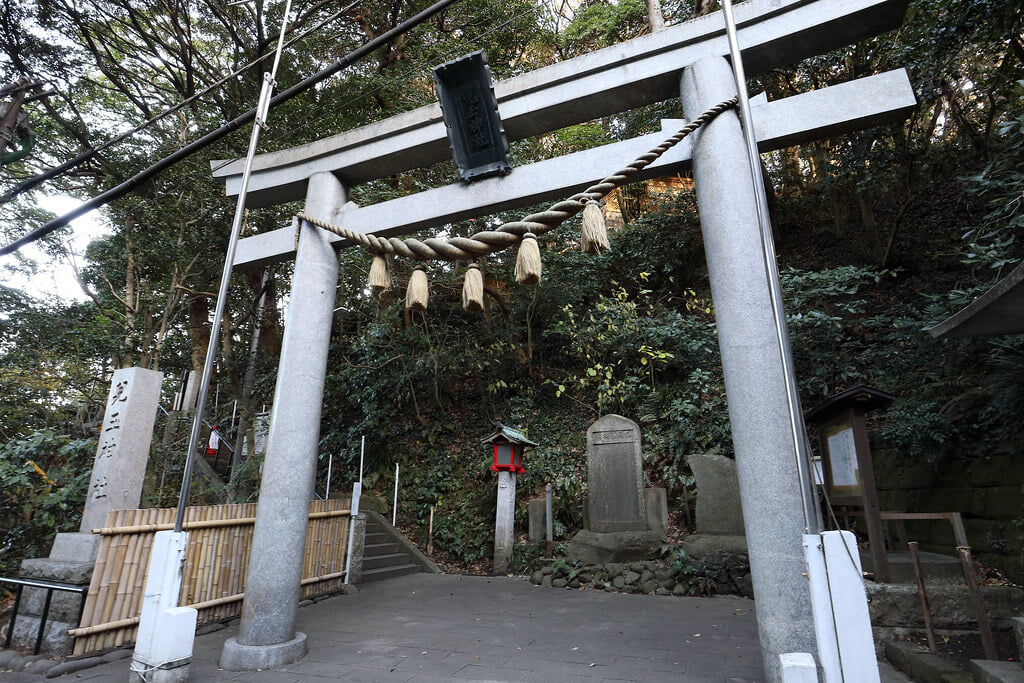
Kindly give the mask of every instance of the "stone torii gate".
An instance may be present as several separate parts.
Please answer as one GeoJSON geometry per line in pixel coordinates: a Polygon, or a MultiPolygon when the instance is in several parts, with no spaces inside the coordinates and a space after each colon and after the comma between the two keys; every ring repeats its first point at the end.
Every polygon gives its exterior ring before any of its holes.
{"type": "MultiPolygon", "coordinates": [[[[816,651],[802,544],[804,520],[782,368],[762,253],[751,177],[737,115],[727,111],[637,175],[637,180],[693,168],[724,370],[765,670],[771,680],[779,679],[779,654],[816,651]]],[[[294,631],[306,521],[315,470],[323,389],[338,271],[336,249],[346,245],[338,237],[305,223],[296,242],[296,227],[284,228],[240,241],[234,267],[249,268],[293,258],[295,263],[239,635],[225,643],[220,665],[235,670],[266,668],[291,662],[305,655],[305,635],[294,631]]],[[[347,202],[346,187],[441,161],[450,155],[439,106],[434,104],[335,136],[257,158],[249,187],[249,206],[267,206],[306,196],[305,214],[363,232],[392,236],[566,196],[587,187],[662,141],[662,134],[644,136],[516,169],[509,176],[444,187],[362,208],[347,202]]],[[[520,139],[677,96],[690,119],[735,94],[722,13],[717,13],[494,84],[502,120],[509,139],[520,139]]],[[[739,38],[748,74],[766,71],[899,27],[909,0],[748,0],[735,9],[739,38]]],[[[756,137],[763,152],[902,119],[917,104],[905,72],[899,70],[772,102],[755,98],[752,109],[756,137]]],[[[225,179],[228,194],[238,194],[243,164],[214,162],[215,175],[225,179]]],[[[674,133],[680,122],[664,122],[674,133]]]]}

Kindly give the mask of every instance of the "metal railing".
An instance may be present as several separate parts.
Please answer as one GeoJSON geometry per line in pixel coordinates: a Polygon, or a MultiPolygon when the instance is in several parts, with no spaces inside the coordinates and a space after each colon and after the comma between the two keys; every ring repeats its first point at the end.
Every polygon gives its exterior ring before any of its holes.
{"type": "Polygon", "coordinates": [[[76,629],[80,623],[85,603],[84,596],[89,586],[81,586],[28,579],[0,577],[0,583],[17,584],[16,595],[4,645],[5,649],[10,648],[13,639],[15,624],[23,593],[24,587],[38,588],[46,590],[46,595],[33,651],[34,655],[39,654],[42,642],[54,591],[76,592],[83,596],[79,609],[75,625],[76,629]]]}

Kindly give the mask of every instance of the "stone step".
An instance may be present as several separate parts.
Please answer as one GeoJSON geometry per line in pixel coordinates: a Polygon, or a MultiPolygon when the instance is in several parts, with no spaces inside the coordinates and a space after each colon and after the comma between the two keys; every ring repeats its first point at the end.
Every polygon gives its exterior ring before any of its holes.
{"type": "Polygon", "coordinates": [[[364,547],[364,557],[373,557],[390,554],[397,553],[399,549],[399,544],[395,542],[388,542],[384,543],[366,543],[364,547]]]}
{"type": "Polygon", "coordinates": [[[371,532],[367,531],[365,535],[365,543],[378,543],[389,542],[391,539],[391,535],[383,532],[371,532]]]}
{"type": "Polygon", "coordinates": [[[365,555],[362,566],[365,573],[366,570],[394,566],[405,565],[409,563],[409,558],[408,553],[400,552],[385,554],[366,557],[365,555]]]}
{"type": "Polygon", "coordinates": [[[364,583],[373,582],[419,572],[421,568],[415,564],[404,564],[394,566],[365,570],[362,571],[361,580],[364,583]]]}

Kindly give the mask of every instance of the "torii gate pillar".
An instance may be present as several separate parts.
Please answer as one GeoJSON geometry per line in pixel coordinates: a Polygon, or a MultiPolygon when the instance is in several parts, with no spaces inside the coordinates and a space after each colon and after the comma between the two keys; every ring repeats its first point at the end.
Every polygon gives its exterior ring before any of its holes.
{"type": "MultiPolygon", "coordinates": [[[[294,662],[306,654],[306,635],[295,631],[305,541],[317,459],[322,401],[338,275],[338,259],[325,231],[306,223],[300,232],[290,301],[286,320],[252,544],[239,635],[226,641],[219,661],[222,668],[230,670],[265,669],[294,662]]],[[[346,190],[333,174],[324,171],[310,177],[305,209],[308,214],[331,221],[346,201],[346,190]]]]}
{"type": "MultiPolygon", "coordinates": [[[[724,113],[695,133],[693,171],[720,346],[755,598],[761,648],[767,680],[780,681],[779,655],[792,652],[817,652],[803,549],[804,524],[798,474],[790,427],[786,390],[764,262],[750,168],[738,117],[732,111],[724,113]]],[[[735,94],[736,87],[730,63],[723,57],[707,57],[686,68],[681,79],[682,102],[688,117],[694,117],[735,94]]]]}

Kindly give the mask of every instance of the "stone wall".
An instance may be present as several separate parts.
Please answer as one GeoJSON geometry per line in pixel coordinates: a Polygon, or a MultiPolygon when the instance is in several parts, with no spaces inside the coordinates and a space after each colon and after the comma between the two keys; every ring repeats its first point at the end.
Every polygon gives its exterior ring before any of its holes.
{"type": "MultiPolygon", "coordinates": [[[[873,451],[874,467],[881,509],[908,512],[962,512],[968,541],[976,559],[1001,570],[1016,583],[1024,583],[1024,459],[1007,451],[987,458],[969,458],[956,448],[950,446],[931,463],[905,464],[906,458],[884,451],[873,451]]],[[[942,522],[907,522],[908,540],[917,540],[923,550],[955,555],[955,544],[950,523],[942,522]]]]}

